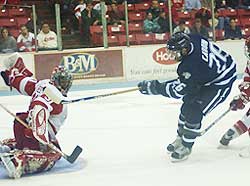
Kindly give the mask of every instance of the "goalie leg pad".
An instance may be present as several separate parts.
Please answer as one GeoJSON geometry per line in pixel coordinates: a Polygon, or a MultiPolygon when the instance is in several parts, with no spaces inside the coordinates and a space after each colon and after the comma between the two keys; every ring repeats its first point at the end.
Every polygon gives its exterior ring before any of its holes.
{"type": "Polygon", "coordinates": [[[31,150],[15,150],[10,153],[1,154],[0,157],[5,167],[8,172],[9,177],[14,179],[19,178],[24,174],[29,174],[41,172],[50,170],[60,158],[61,156],[59,153],[55,152],[48,152],[44,153],[39,151],[31,150]]]}

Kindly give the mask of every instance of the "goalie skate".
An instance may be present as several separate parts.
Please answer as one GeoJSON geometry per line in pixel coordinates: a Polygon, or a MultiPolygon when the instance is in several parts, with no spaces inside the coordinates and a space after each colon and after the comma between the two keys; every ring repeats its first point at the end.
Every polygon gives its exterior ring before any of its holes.
{"type": "Polygon", "coordinates": [[[11,153],[0,153],[0,158],[3,164],[7,171],[10,178],[12,178],[16,179],[21,177],[22,173],[22,167],[21,163],[22,165],[21,159],[20,161],[16,158],[13,157],[15,156],[11,153]]]}

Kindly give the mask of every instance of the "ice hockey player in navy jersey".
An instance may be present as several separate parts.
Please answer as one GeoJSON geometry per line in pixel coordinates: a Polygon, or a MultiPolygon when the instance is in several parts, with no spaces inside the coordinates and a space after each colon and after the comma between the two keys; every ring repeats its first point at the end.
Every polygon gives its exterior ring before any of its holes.
{"type": "Polygon", "coordinates": [[[236,78],[236,65],[233,59],[230,55],[214,44],[203,37],[198,35],[189,35],[179,32],[171,36],[171,37],[167,43],[167,49],[176,56],[176,60],[180,61],[177,70],[178,78],[173,80],[167,81],[162,83],[157,80],[143,81],[138,84],[139,89],[142,94],[155,95],[160,94],[167,97],[178,99],[182,98],[183,102],[180,110],[177,133],[177,137],[172,143],[167,146],[167,150],[171,153],[171,160],[174,162],[187,159],[190,154],[197,135],[201,128],[201,124],[203,117],[210,112],[217,106],[225,100],[231,91],[232,85],[236,78]]]}

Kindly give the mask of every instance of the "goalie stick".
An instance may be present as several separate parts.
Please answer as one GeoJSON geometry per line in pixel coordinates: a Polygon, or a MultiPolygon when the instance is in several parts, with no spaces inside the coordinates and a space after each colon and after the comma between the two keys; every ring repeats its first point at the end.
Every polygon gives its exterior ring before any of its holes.
{"type": "MultiPolygon", "coordinates": [[[[68,155],[63,152],[52,143],[50,142],[48,145],[48,147],[57,152],[61,154],[61,156],[69,162],[72,163],[74,163],[81,153],[82,152],[82,148],[80,146],[76,146],[71,154],[72,155],[68,155]]],[[[11,111],[1,104],[0,105],[1,109],[2,108],[11,115],[19,122],[25,127],[28,128],[30,128],[26,123],[14,114],[11,111]]]]}
{"type": "Polygon", "coordinates": [[[98,95],[94,96],[86,97],[75,99],[69,99],[61,94],[61,92],[55,87],[51,85],[48,85],[44,90],[45,95],[49,98],[54,102],[58,104],[66,104],[73,103],[81,101],[86,101],[88,100],[101,98],[110,96],[115,95],[126,93],[138,90],[140,89],[138,87],[126,90],[110,93],[98,95]]]}

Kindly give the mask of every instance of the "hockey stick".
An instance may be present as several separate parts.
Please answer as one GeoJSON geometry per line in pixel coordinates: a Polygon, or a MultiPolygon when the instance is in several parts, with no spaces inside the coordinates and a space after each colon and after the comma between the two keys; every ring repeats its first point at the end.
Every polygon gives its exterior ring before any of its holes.
{"type": "Polygon", "coordinates": [[[198,137],[198,136],[202,136],[203,135],[219,121],[231,110],[230,108],[228,109],[223,113],[213,122],[206,128],[200,132],[195,132],[185,129],[182,130],[186,132],[184,133],[187,134],[194,135],[198,137]]]}
{"type": "MultiPolygon", "coordinates": [[[[57,147],[52,143],[50,142],[48,145],[48,147],[57,152],[61,154],[63,158],[67,160],[68,162],[72,163],[76,162],[75,161],[78,157],[82,151],[82,148],[80,146],[76,146],[72,153],[70,154],[72,155],[68,155],[63,152],[57,147]]],[[[11,111],[1,104],[0,105],[1,109],[2,108],[11,115],[21,124],[25,127],[30,129],[30,128],[27,123],[26,123],[14,114],[11,111]]]]}
{"type": "Polygon", "coordinates": [[[110,93],[98,95],[94,96],[86,97],[75,99],[67,99],[67,97],[64,97],[61,93],[56,87],[52,86],[47,86],[44,91],[45,94],[54,102],[58,104],[66,104],[73,103],[81,101],[86,101],[88,100],[101,98],[116,95],[126,93],[138,90],[140,89],[138,87],[126,90],[110,93]]]}

